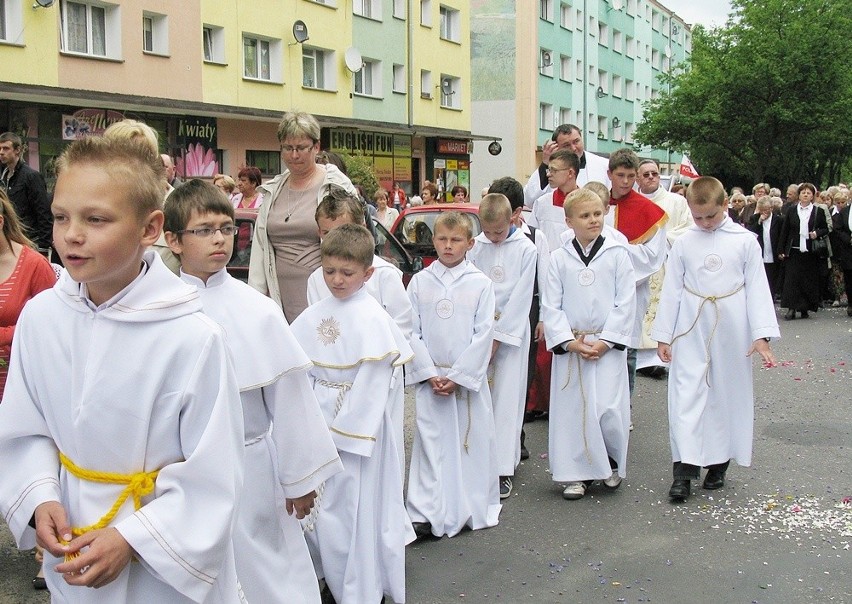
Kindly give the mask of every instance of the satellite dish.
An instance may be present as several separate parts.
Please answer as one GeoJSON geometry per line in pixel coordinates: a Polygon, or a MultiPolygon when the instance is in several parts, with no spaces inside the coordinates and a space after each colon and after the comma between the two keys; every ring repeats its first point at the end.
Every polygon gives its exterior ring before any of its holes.
{"type": "Polygon", "coordinates": [[[441,83],[441,89],[443,94],[447,96],[454,94],[452,82],[449,78],[442,78],[441,83]]]}
{"type": "Polygon", "coordinates": [[[672,54],[672,49],[670,45],[666,45],[665,50],[664,48],[664,53],[667,58],[671,58],[672,54]]]}
{"type": "Polygon", "coordinates": [[[612,0],[612,5],[613,9],[618,11],[622,9],[624,5],[622,0],[612,0]]]}
{"type": "Polygon", "coordinates": [[[52,6],[54,4],[55,0],[36,0],[36,4],[33,5],[33,8],[40,7],[44,8],[48,8],[52,6]]]}
{"type": "Polygon", "coordinates": [[[361,54],[358,49],[354,47],[350,47],[345,51],[344,58],[347,69],[353,73],[359,72],[363,67],[363,60],[361,54]]]}
{"type": "Polygon", "coordinates": [[[294,21],[293,30],[293,35],[296,41],[301,44],[309,39],[308,29],[305,23],[301,20],[294,21]]]}

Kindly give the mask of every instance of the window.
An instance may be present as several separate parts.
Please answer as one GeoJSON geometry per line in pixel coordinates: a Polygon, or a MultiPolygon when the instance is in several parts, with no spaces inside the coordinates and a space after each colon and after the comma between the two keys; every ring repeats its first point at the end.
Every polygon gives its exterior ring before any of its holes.
{"type": "Polygon", "coordinates": [[[540,0],[539,18],[553,23],[553,0],[540,0]]]}
{"type": "Polygon", "coordinates": [[[634,84],[633,80],[626,79],[625,83],[625,87],[624,98],[628,100],[633,100],[635,95],[634,84]]]}
{"type": "Polygon", "coordinates": [[[168,41],[168,21],[165,15],[150,13],[143,13],[143,51],[156,54],[167,55],[169,51],[168,41]]]}
{"type": "Polygon", "coordinates": [[[431,71],[425,70],[421,70],[421,98],[428,99],[432,99],[432,76],[431,71]]]}
{"type": "Polygon", "coordinates": [[[381,82],[381,62],[368,59],[364,59],[363,65],[361,70],[354,74],[355,86],[355,93],[360,95],[378,97],[382,97],[381,82]]]}
{"type": "Polygon", "coordinates": [[[560,24],[562,28],[569,29],[573,27],[574,21],[574,12],[571,6],[563,3],[560,7],[560,24]]]}
{"type": "Polygon", "coordinates": [[[431,0],[421,0],[420,7],[420,20],[422,26],[431,27],[432,25],[431,0]]]}
{"type": "Polygon", "coordinates": [[[627,3],[627,14],[630,15],[636,15],[637,13],[637,0],[628,0],[627,3]]]}
{"type": "Polygon", "coordinates": [[[256,79],[271,80],[270,41],[253,37],[244,36],[243,40],[244,56],[244,77],[256,79]]]}
{"type": "Polygon", "coordinates": [[[553,104],[541,103],[539,110],[539,128],[543,130],[553,130],[553,104]]]}
{"type": "Polygon", "coordinates": [[[614,30],[613,33],[613,40],[612,47],[615,52],[621,53],[624,51],[623,44],[624,44],[622,31],[614,30]]]}
{"type": "Polygon", "coordinates": [[[623,83],[622,76],[613,74],[612,77],[612,92],[613,96],[621,98],[622,96],[622,89],[623,83]]]}
{"type": "Polygon", "coordinates": [[[393,64],[393,92],[398,93],[406,93],[406,81],[405,66],[400,64],[393,64]]]}
{"type": "Polygon", "coordinates": [[[584,72],[583,69],[583,65],[582,60],[578,59],[576,61],[576,68],[575,72],[576,78],[578,81],[582,81],[584,72]]]}
{"type": "Polygon", "coordinates": [[[651,65],[653,69],[659,70],[660,66],[660,52],[654,48],[651,55],[651,65]]]}
{"type": "Polygon", "coordinates": [[[460,12],[456,10],[444,6],[440,6],[440,38],[455,42],[460,42],[460,12]]]}
{"type": "Polygon", "coordinates": [[[278,175],[281,171],[281,155],[279,151],[253,150],[246,150],[246,165],[257,167],[264,176],[273,176],[278,175]]]}
{"type": "Polygon", "coordinates": [[[597,32],[597,21],[594,16],[589,16],[588,21],[588,30],[590,33],[591,36],[593,34],[590,32],[597,32]]]}
{"type": "Polygon", "coordinates": [[[202,30],[204,61],[208,62],[221,63],[225,63],[224,46],[224,28],[205,24],[202,30]]]}
{"type": "Polygon", "coordinates": [[[572,68],[573,62],[571,58],[562,54],[560,57],[560,79],[564,81],[570,81],[572,77],[572,68]]]}
{"type": "Polygon", "coordinates": [[[382,14],[381,9],[381,0],[353,0],[353,13],[360,16],[381,21],[382,14]]]}
{"type": "Polygon", "coordinates": [[[598,22],[598,43],[604,46],[608,46],[609,42],[609,29],[608,25],[604,23],[598,22]]]}
{"type": "Polygon", "coordinates": [[[598,116],[597,122],[598,128],[598,139],[603,140],[607,138],[608,130],[607,118],[604,116],[598,116]]]}
{"type": "Polygon", "coordinates": [[[668,36],[669,32],[669,19],[666,15],[662,15],[661,28],[661,30],[664,36],[668,36]]]}
{"type": "Polygon", "coordinates": [[[67,0],[60,6],[63,10],[61,15],[62,25],[62,49],[67,52],[83,54],[92,56],[118,58],[120,51],[120,30],[119,9],[117,5],[99,4],[92,4],[67,0]]]}
{"type": "Polygon", "coordinates": [[[667,72],[669,71],[670,67],[670,58],[666,56],[665,55],[662,59],[662,71],[667,72]]]}
{"type": "Polygon", "coordinates": [[[576,16],[574,21],[576,30],[580,31],[583,29],[583,25],[584,21],[583,18],[583,14],[579,8],[576,11],[576,16]]]}
{"type": "Polygon", "coordinates": [[[404,19],[406,18],[406,8],[407,0],[393,0],[393,15],[395,18],[404,19]]]}
{"type": "Polygon", "coordinates": [[[540,49],[539,64],[539,71],[541,75],[552,77],[554,72],[553,63],[553,52],[547,49],[540,49]]]}
{"type": "Polygon", "coordinates": [[[0,0],[0,40],[8,42],[22,44],[24,43],[23,34],[23,8],[24,4],[22,0],[0,0]]]}
{"type": "Polygon", "coordinates": [[[6,23],[7,19],[6,14],[7,9],[6,4],[6,0],[0,0],[0,40],[7,40],[7,30],[6,23]]]}
{"type": "Polygon", "coordinates": [[[630,36],[627,36],[626,41],[627,55],[632,58],[636,53],[636,39],[630,36]]]}
{"type": "Polygon", "coordinates": [[[443,74],[441,76],[441,107],[446,108],[461,109],[460,81],[459,78],[443,74]]]}
{"type": "Polygon", "coordinates": [[[600,89],[601,87],[604,93],[609,93],[609,83],[608,72],[599,69],[597,75],[597,79],[600,89]]]}
{"type": "Polygon", "coordinates": [[[633,140],[633,133],[635,129],[632,123],[628,122],[624,125],[625,137],[625,142],[632,144],[633,140]]]}
{"type": "Polygon", "coordinates": [[[334,68],[332,63],[334,52],[316,48],[303,47],[303,87],[327,90],[333,90],[336,84],[334,77],[334,68]]]}
{"type": "Polygon", "coordinates": [[[565,108],[561,108],[559,112],[559,120],[560,124],[568,124],[573,123],[572,118],[572,110],[565,108]]]}

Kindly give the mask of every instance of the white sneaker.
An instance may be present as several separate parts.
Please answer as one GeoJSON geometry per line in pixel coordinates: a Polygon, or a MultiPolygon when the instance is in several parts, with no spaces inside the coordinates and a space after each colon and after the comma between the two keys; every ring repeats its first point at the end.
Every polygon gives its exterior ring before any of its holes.
{"type": "Polygon", "coordinates": [[[586,490],[586,486],[584,482],[578,482],[572,482],[568,483],[563,491],[563,498],[569,500],[575,500],[583,498],[586,490]]]}
{"type": "Polygon", "coordinates": [[[608,478],[603,480],[603,485],[607,488],[611,489],[615,489],[619,487],[623,479],[618,475],[617,471],[614,471],[612,475],[608,478]]]}

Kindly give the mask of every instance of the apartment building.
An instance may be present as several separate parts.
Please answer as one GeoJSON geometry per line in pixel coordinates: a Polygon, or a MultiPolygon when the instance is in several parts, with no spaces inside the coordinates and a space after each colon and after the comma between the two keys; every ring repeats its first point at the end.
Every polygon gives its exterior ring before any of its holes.
{"type": "Polygon", "coordinates": [[[524,180],[538,165],[542,143],[549,139],[555,127],[562,123],[576,124],[583,132],[586,149],[605,156],[619,147],[633,146],[641,156],[657,159],[666,173],[680,162],[680,155],[666,150],[638,146],[632,135],[643,114],[643,104],[658,95],[664,85],[658,78],[688,61],[691,53],[691,29],[678,15],[654,0],[541,0],[525,3],[502,0],[485,0],[475,3],[472,10],[471,59],[474,96],[472,100],[473,130],[488,133],[499,126],[503,138],[501,154],[492,157],[486,145],[476,143],[471,160],[475,168],[474,187],[486,186],[491,180],[508,174],[524,180]]]}
{"type": "Polygon", "coordinates": [[[18,131],[27,141],[26,161],[52,179],[54,159],[72,139],[101,132],[111,123],[128,117],[143,120],[159,131],[164,151],[174,155],[181,176],[209,176],[220,171],[234,175],[244,165],[255,165],[268,177],[281,170],[276,126],[284,110],[299,109],[315,114],[322,126],[322,148],[369,156],[384,186],[398,181],[411,192],[425,178],[468,183],[471,140],[470,9],[467,0],[258,0],[234,2],[207,0],[0,0],[0,130],[18,131]]]}

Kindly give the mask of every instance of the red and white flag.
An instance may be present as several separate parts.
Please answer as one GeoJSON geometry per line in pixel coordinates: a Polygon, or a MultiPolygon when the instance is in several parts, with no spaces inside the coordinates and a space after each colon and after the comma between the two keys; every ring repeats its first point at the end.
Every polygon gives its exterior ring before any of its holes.
{"type": "Polygon", "coordinates": [[[686,154],[684,154],[681,161],[680,168],[680,175],[693,179],[695,179],[700,176],[695,168],[686,154]]]}

